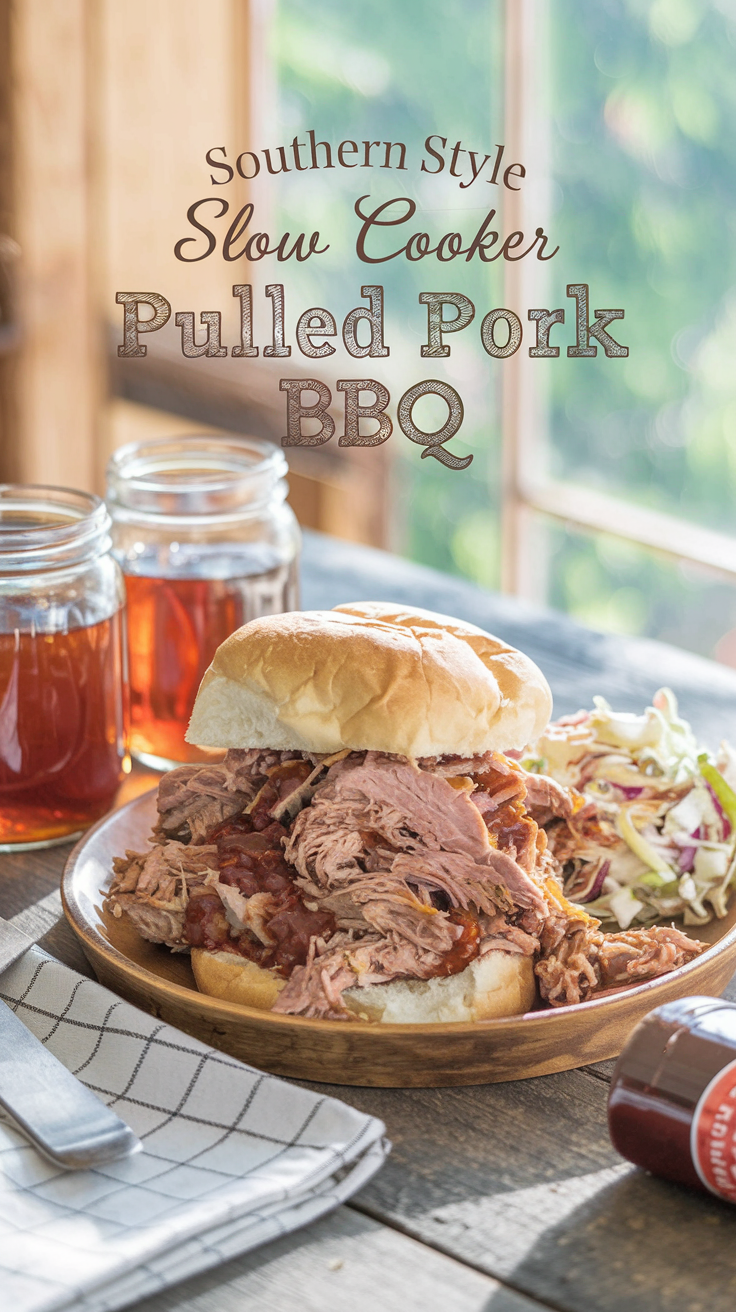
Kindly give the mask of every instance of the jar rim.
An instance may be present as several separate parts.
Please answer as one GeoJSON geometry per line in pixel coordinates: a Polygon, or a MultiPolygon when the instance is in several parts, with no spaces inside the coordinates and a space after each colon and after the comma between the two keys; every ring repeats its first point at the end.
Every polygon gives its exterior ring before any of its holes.
{"type": "Polygon", "coordinates": [[[274,498],[282,500],[286,493],[287,462],[280,448],[259,438],[204,433],[177,437],[153,438],[126,444],[114,452],[107,465],[107,496],[114,518],[183,520],[195,524],[207,517],[220,517],[234,512],[247,518],[261,512],[274,498]]]}
{"type": "Polygon", "coordinates": [[[20,484],[0,483],[0,573],[14,573],[68,566],[100,553],[109,547],[110,517],[104,502],[96,494],[72,488],[41,484],[20,484]]]}
{"type": "Polygon", "coordinates": [[[285,476],[288,466],[282,450],[266,440],[251,437],[221,436],[215,433],[203,433],[176,437],[156,438],[130,442],[116,449],[107,464],[108,478],[119,480],[122,485],[142,491],[171,494],[192,492],[197,481],[209,492],[223,490],[240,480],[252,480],[269,473],[274,480],[285,476]],[[211,469],[212,477],[181,479],[178,488],[175,480],[159,477],[168,471],[172,473],[188,467],[193,471],[211,469]]]}

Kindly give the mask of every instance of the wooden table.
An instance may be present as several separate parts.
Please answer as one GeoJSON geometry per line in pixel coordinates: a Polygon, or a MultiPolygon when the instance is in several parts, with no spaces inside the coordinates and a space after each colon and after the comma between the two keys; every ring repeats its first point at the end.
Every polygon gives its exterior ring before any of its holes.
{"type": "MultiPolygon", "coordinates": [[[[353,1202],[307,1230],[138,1304],[139,1312],[230,1312],[243,1308],[275,1312],[391,1312],[415,1308],[433,1312],[536,1312],[545,1307],[577,1312],[732,1312],[736,1304],[736,1209],[643,1174],[620,1159],[608,1141],[605,1111],[611,1063],[563,1074],[502,1085],[427,1091],[332,1089],[331,1093],[384,1119],[395,1148],[384,1168],[353,1202]]],[[[658,644],[595,634],[557,615],[543,612],[378,552],[310,534],[305,547],[303,604],[310,609],[358,599],[391,599],[455,614],[502,634],[536,659],[551,681],[558,715],[588,704],[594,693],[603,692],[618,709],[641,709],[663,682],[671,685],[701,738],[714,747],[723,735],[736,742],[736,672],[658,644]]],[[[39,941],[62,959],[90,973],[65,923],[59,923],[56,890],[67,848],[1,857],[0,914],[17,918],[24,926],[51,927],[39,941]]],[[[125,782],[126,796],[147,787],[155,777],[139,771],[125,782]]]]}

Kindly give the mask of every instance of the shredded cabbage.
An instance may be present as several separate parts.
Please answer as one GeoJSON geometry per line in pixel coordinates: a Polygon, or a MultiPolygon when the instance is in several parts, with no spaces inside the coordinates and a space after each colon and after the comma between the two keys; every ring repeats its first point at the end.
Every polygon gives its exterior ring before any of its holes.
{"type": "Polygon", "coordinates": [[[596,899],[586,903],[586,909],[601,918],[617,921],[621,928],[665,916],[682,915],[686,923],[699,924],[726,914],[728,896],[736,884],[736,754],[725,742],[721,746],[717,763],[699,745],[688,722],[680,717],[675,695],[667,688],[660,689],[642,715],[614,711],[603,697],[594,697],[594,710],[549,726],[523,763],[582,793],[585,802],[595,804],[595,819],[576,831],[574,816],[570,825],[580,845],[574,850],[567,887],[584,890],[590,864],[610,860],[609,872],[596,899]]]}
{"type": "Polygon", "coordinates": [[[616,821],[618,830],[624,840],[649,870],[663,876],[660,883],[666,883],[676,877],[673,869],[635,827],[631,815],[631,808],[621,805],[616,821]]]}
{"type": "Polygon", "coordinates": [[[594,697],[595,709],[589,719],[599,742],[620,748],[629,753],[638,766],[647,774],[647,765],[652,766],[673,783],[696,776],[698,772],[698,745],[689,724],[678,716],[677,700],[669,689],[660,689],[643,715],[639,716],[628,713],[614,713],[603,697],[594,697]]]}
{"type": "Polygon", "coordinates": [[[644,909],[644,904],[636,898],[630,887],[622,887],[610,896],[609,903],[612,911],[622,929],[627,929],[640,911],[644,909]]]}
{"type": "Polygon", "coordinates": [[[723,810],[731,825],[732,829],[736,829],[736,795],[730,785],[719,771],[715,765],[711,763],[706,753],[701,753],[698,757],[698,762],[702,776],[712,788],[722,806],[723,810]]]}

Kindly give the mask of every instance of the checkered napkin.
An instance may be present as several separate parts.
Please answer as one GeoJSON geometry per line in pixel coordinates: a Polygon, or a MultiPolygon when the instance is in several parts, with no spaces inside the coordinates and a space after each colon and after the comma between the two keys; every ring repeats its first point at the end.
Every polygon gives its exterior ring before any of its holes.
{"type": "Polygon", "coordinates": [[[143,1142],[143,1152],[95,1170],[69,1173],[47,1162],[0,1113],[0,1302],[14,1312],[72,1308],[101,1312],[127,1304],[314,1220],[351,1196],[378,1169],[387,1151],[382,1123],[342,1103],[263,1074],[142,1013],[107,990],[34,948],[0,977],[0,996],[68,1068],[121,1115],[143,1142]]]}

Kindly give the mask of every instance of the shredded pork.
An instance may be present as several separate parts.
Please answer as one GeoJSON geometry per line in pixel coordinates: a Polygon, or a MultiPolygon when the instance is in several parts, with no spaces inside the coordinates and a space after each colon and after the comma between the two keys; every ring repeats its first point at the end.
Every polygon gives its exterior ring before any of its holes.
{"type": "Polygon", "coordinates": [[[413,761],[377,752],[344,752],[329,758],[295,752],[231,751],[218,766],[184,766],[161,779],[153,847],[117,860],[108,902],[115,915],[127,914],[145,938],[187,950],[189,906],[216,925],[226,947],[256,959],[284,942],[291,922],[301,918],[302,956],[292,954],[275,1010],[293,1015],[351,1018],[341,996],[347,988],[404,978],[426,979],[462,969],[475,956],[498,950],[533,957],[541,995],[552,1006],[568,1004],[669,971],[696,955],[703,947],[674,928],[658,927],[613,935],[601,934],[598,922],[551,893],[561,866],[540,825],[560,826],[559,838],[586,823],[573,792],[548,778],[528,773],[515,761],[493,752],[474,757],[448,756],[413,761]],[[254,885],[256,868],[265,884],[254,885]]]}
{"type": "Polygon", "coordinates": [[[299,752],[280,752],[258,749],[228,751],[222,763],[209,766],[187,765],[173,770],[163,776],[159,785],[157,801],[158,819],[153,835],[162,842],[172,839],[203,844],[212,829],[230,817],[241,814],[256,794],[259,784],[271,769],[289,760],[302,758],[299,752]]]}
{"type": "Polygon", "coordinates": [[[175,950],[185,951],[189,947],[183,935],[185,913],[191,890],[217,877],[217,848],[209,845],[194,846],[170,840],[163,845],[152,846],[147,853],[127,852],[124,858],[115,858],[113,863],[114,877],[108,901],[115,915],[127,914],[143,937],[151,941],[164,943],[175,950]]]}
{"type": "Polygon", "coordinates": [[[550,917],[545,926],[540,941],[542,955],[536,967],[542,997],[554,1006],[584,1001],[593,995],[638,983],[668,972],[695,958],[705,947],[673,927],[656,926],[612,934],[601,933],[598,922],[588,917],[579,919],[559,915],[550,917]]]}

